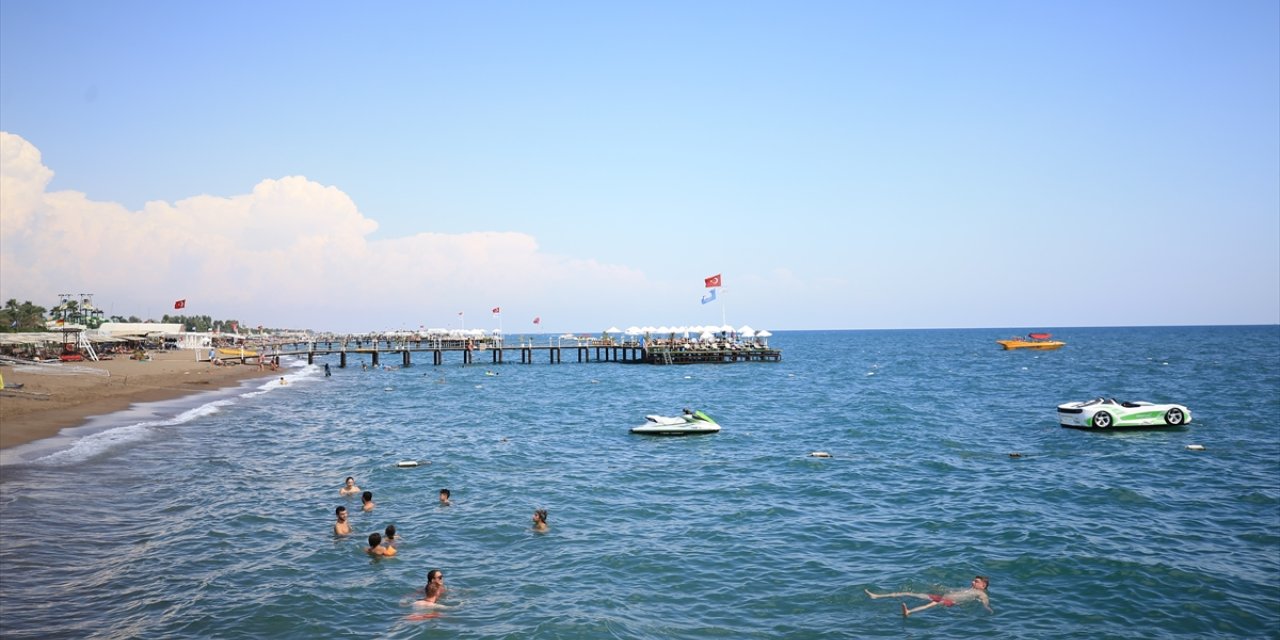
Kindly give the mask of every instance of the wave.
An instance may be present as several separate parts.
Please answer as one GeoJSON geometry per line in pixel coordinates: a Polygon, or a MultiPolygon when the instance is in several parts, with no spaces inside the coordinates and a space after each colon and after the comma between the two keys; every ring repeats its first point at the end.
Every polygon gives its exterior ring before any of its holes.
{"type": "Polygon", "coordinates": [[[237,387],[208,391],[176,399],[136,404],[123,411],[93,418],[85,425],[62,430],[57,436],[0,452],[0,466],[20,465],[59,466],[82,463],[124,446],[149,439],[158,431],[184,424],[219,413],[222,409],[271,392],[288,391],[293,384],[318,379],[322,368],[299,358],[281,362],[290,371],[277,378],[247,380],[237,387]]]}

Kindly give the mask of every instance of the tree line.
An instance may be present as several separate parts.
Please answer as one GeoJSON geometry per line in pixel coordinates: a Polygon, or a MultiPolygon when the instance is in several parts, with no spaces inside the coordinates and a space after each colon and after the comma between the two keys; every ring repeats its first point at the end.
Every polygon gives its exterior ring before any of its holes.
{"type": "MultiPolygon", "coordinates": [[[[9,299],[0,310],[0,332],[33,332],[46,331],[46,321],[61,319],[95,328],[104,321],[127,323],[140,323],[145,322],[137,316],[127,316],[114,315],[104,319],[99,310],[89,314],[80,313],[75,301],[60,302],[51,309],[33,304],[30,300],[20,303],[15,299],[9,299]]],[[[236,319],[222,319],[216,320],[207,315],[190,316],[165,314],[159,322],[183,324],[190,331],[205,332],[217,329],[226,332],[233,332],[240,325],[236,319]]]]}

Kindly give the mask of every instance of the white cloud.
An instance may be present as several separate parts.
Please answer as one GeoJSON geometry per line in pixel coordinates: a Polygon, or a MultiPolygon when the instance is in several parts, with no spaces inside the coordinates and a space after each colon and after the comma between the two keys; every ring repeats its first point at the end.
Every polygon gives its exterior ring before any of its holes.
{"type": "Polygon", "coordinates": [[[0,299],[17,298],[49,306],[60,292],[94,292],[98,305],[120,314],[160,317],[180,297],[190,301],[186,312],[236,318],[247,324],[357,330],[387,328],[376,323],[443,325],[456,319],[457,310],[487,316],[489,308],[498,304],[514,316],[512,323],[526,323],[535,315],[550,315],[580,291],[591,291],[605,308],[652,289],[641,272],[626,267],[572,259],[541,252],[533,236],[509,232],[443,234],[426,232],[399,238],[370,240],[377,227],[342,190],[297,176],[263,180],[247,194],[228,196],[200,195],[173,202],[151,201],[135,212],[117,203],[92,201],[78,191],[47,191],[53,172],[42,164],[40,150],[20,136],[0,131],[0,299]]]}

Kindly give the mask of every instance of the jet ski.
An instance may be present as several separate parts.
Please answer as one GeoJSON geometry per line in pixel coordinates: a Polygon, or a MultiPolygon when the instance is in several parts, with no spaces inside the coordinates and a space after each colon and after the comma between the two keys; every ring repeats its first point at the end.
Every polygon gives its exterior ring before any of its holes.
{"type": "Polygon", "coordinates": [[[686,410],[683,415],[676,417],[670,417],[655,415],[647,415],[645,424],[632,428],[630,432],[636,434],[651,435],[674,436],[705,434],[719,432],[721,427],[710,417],[701,411],[692,411],[686,410]]]}

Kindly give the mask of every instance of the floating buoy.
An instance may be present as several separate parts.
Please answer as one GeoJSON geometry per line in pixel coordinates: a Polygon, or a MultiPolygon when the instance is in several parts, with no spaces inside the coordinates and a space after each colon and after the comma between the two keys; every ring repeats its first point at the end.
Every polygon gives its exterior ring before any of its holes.
{"type": "Polygon", "coordinates": [[[1201,451],[1206,450],[1204,446],[1200,444],[1190,444],[1185,446],[1187,450],[1196,451],[1201,451]]]}
{"type": "Polygon", "coordinates": [[[415,460],[404,460],[397,462],[396,467],[415,467],[419,466],[419,462],[415,460]]]}
{"type": "Polygon", "coordinates": [[[1022,454],[1019,452],[1012,452],[1007,455],[1011,458],[1021,458],[1022,454]]]}
{"type": "Polygon", "coordinates": [[[814,451],[809,454],[809,457],[822,458],[830,458],[834,457],[829,453],[824,451],[814,451]]]}

